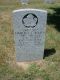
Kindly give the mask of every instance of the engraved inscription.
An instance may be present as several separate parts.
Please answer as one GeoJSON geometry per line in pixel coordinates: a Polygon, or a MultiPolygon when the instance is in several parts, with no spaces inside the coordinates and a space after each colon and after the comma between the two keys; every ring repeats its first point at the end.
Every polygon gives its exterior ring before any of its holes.
{"type": "Polygon", "coordinates": [[[41,38],[42,32],[37,29],[31,29],[31,30],[27,28],[27,29],[22,30],[24,31],[19,32],[15,32],[15,34],[19,37],[18,42],[18,44],[16,45],[20,46],[20,48],[24,46],[25,45],[26,46],[27,44],[27,46],[32,44],[33,42],[33,45],[38,46],[40,46],[41,42],[41,38]]]}

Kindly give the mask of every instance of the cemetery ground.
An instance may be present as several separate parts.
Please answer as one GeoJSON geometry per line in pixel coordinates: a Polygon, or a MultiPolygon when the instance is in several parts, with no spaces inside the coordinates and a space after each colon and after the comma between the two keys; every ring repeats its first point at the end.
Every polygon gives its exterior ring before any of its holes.
{"type": "MultiPolygon", "coordinates": [[[[27,5],[23,5],[20,3],[16,2],[6,3],[1,0],[0,3],[0,80],[60,80],[60,3],[49,4],[39,3],[39,0],[35,0],[35,2],[32,0],[32,2],[27,5]],[[12,11],[16,9],[23,8],[29,8],[27,7],[32,8],[44,9],[48,11],[47,27],[46,33],[45,48],[44,55],[44,59],[39,61],[29,63],[28,68],[26,67],[28,66],[23,65],[24,69],[23,68],[18,66],[16,63],[15,56],[14,41],[13,31],[12,18],[12,11]]],[[[27,62],[26,64],[28,64],[27,62]]]]}

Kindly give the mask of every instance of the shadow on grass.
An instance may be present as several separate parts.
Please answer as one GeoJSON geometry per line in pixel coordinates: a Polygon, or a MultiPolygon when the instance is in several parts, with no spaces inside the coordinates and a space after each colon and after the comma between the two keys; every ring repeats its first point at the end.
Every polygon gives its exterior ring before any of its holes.
{"type": "Polygon", "coordinates": [[[48,25],[52,24],[55,25],[56,31],[57,29],[60,33],[60,7],[56,8],[49,8],[51,9],[55,12],[52,13],[54,14],[48,13],[48,20],[47,21],[48,25]]]}
{"type": "Polygon", "coordinates": [[[44,52],[44,58],[54,54],[56,53],[56,51],[53,47],[52,49],[45,49],[44,52]]]}

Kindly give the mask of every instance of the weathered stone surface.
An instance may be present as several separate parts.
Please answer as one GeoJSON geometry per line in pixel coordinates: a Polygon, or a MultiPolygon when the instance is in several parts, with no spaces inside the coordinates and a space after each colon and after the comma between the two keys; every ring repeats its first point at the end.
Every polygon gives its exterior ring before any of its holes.
{"type": "Polygon", "coordinates": [[[35,9],[21,9],[19,10],[14,10],[13,13],[13,23],[14,29],[13,27],[14,31],[14,36],[15,42],[16,56],[16,60],[19,61],[31,61],[36,60],[43,59],[44,51],[44,46],[45,36],[46,28],[47,16],[47,12],[45,10],[35,9]]]}

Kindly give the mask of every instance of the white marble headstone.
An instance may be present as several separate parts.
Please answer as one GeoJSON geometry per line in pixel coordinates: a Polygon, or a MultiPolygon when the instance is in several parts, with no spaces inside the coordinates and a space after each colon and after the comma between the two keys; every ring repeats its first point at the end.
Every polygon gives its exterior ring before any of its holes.
{"type": "Polygon", "coordinates": [[[15,42],[16,56],[16,60],[19,61],[31,61],[36,60],[43,59],[44,51],[44,47],[45,35],[46,29],[47,15],[47,11],[38,9],[22,9],[18,10],[14,10],[13,13],[13,23],[14,29],[13,27],[14,31],[14,36],[15,42]]]}

